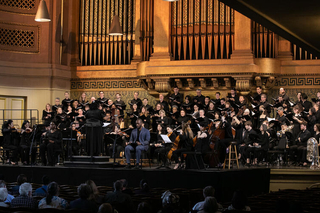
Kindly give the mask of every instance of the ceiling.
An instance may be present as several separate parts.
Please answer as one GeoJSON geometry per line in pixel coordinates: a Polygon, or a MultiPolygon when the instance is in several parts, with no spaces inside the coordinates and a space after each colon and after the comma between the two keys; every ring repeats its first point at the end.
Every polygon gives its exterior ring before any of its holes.
{"type": "Polygon", "coordinates": [[[220,0],[224,3],[253,20],[279,35],[315,55],[319,58],[320,56],[320,0],[309,0],[305,1],[299,0],[220,0]]]}

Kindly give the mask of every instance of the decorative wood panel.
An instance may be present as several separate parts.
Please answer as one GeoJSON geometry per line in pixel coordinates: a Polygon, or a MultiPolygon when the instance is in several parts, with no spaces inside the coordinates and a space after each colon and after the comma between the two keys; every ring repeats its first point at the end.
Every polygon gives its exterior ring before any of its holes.
{"type": "Polygon", "coordinates": [[[16,13],[24,15],[35,15],[37,9],[38,3],[39,5],[39,0],[0,0],[0,11],[10,12],[12,13],[16,13]]]}
{"type": "Polygon", "coordinates": [[[39,27],[37,26],[27,25],[12,23],[8,23],[0,22],[0,50],[11,51],[23,53],[39,53],[39,27]]]}

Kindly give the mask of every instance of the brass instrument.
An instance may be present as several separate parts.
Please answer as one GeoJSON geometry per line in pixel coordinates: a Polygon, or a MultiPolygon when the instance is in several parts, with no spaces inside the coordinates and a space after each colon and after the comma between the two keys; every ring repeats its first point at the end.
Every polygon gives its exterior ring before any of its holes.
{"type": "Polygon", "coordinates": [[[318,141],[313,137],[312,137],[308,139],[307,144],[307,155],[306,159],[310,162],[312,163],[310,167],[312,169],[320,168],[319,167],[319,156],[318,145],[318,141]]]}
{"type": "Polygon", "coordinates": [[[292,125],[288,126],[285,130],[281,130],[277,131],[277,135],[280,139],[282,136],[282,135],[289,131],[291,131],[293,129],[294,125],[292,125]]]}

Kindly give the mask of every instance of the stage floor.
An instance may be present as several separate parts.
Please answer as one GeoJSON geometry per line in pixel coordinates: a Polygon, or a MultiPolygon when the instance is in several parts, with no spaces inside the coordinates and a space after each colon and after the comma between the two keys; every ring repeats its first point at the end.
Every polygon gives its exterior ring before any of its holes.
{"type": "Polygon", "coordinates": [[[175,170],[159,169],[144,167],[140,170],[119,168],[89,168],[75,167],[73,168],[61,166],[50,167],[38,166],[26,166],[18,165],[14,166],[10,165],[2,165],[0,168],[0,173],[4,175],[7,182],[14,182],[19,174],[26,174],[30,182],[41,183],[41,177],[46,174],[53,180],[61,184],[74,185],[78,185],[89,179],[94,180],[97,185],[112,186],[113,182],[119,179],[127,178],[130,187],[138,187],[141,179],[145,179],[149,181],[150,187],[155,188],[159,187],[168,189],[179,188],[187,188],[192,189],[201,188],[210,185],[215,186],[217,198],[221,201],[226,201],[230,200],[233,192],[238,189],[244,189],[248,194],[248,196],[261,194],[269,192],[270,174],[270,168],[245,168],[225,170],[221,169],[195,170],[175,170]]]}

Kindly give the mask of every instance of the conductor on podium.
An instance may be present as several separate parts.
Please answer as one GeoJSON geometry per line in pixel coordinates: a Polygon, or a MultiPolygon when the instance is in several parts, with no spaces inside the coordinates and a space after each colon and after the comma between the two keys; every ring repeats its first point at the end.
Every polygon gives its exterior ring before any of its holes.
{"type": "Polygon", "coordinates": [[[135,150],[136,158],[136,164],[135,168],[139,169],[139,164],[141,156],[141,152],[144,150],[147,151],[149,147],[150,135],[150,134],[149,130],[143,127],[143,123],[141,119],[137,119],[136,124],[136,129],[133,130],[131,134],[129,142],[126,143],[125,151],[126,161],[127,165],[126,168],[131,168],[130,160],[131,158],[131,151],[135,150]]]}

